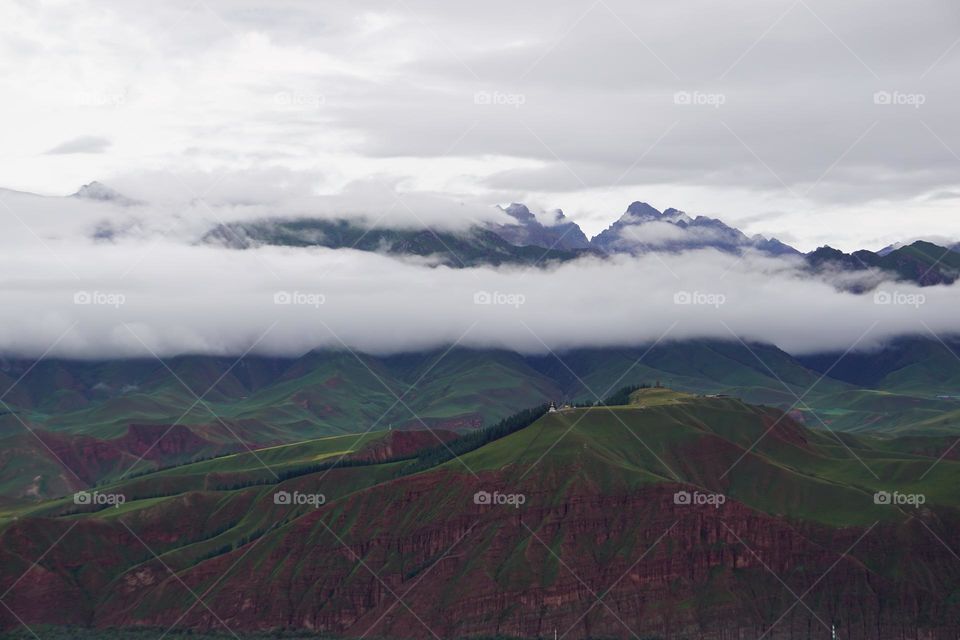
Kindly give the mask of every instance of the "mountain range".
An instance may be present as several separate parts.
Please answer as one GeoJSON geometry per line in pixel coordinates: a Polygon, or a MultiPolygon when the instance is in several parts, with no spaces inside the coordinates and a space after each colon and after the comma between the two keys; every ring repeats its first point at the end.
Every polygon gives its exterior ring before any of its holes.
{"type": "Polygon", "coordinates": [[[717,219],[704,216],[693,217],[672,207],[662,212],[643,202],[633,202],[619,219],[589,241],[578,225],[558,210],[550,213],[551,224],[544,225],[525,205],[514,203],[502,209],[514,222],[477,225],[463,232],[436,231],[432,229],[369,228],[347,220],[302,219],[220,224],[205,235],[202,241],[242,249],[263,245],[303,247],[317,246],[379,252],[400,257],[431,258],[434,263],[454,267],[510,264],[533,265],[620,254],[671,253],[708,249],[736,255],[749,251],[798,261],[811,275],[827,277],[841,273],[856,277],[853,283],[839,286],[860,294],[884,280],[903,280],[922,286],[954,283],[960,274],[960,244],[945,247],[921,240],[876,252],[862,249],[849,254],[825,245],[805,255],[779,240],[758,235],[749,236],[717,219]]]}
{"type": "MultiPolygon", "coordinates": [[[[537,215],[520,202],[499,208],[500,220],[475,223],[458,231],[421,227],[373,225],[351,217],[276,216],[248,221],[218,223],[200,234],[194,241],[243,251],[258,246],[319,247],[365,251],[456,268],[509,265],[540,266],[586,258],[600,259],[621,254],[635,255],[712,250],[735,255],[750,252],[789,260],[815,277],[826,279],[839,288],[856,293],[868,292],[885,280],[900,280],[921,286],[950,285],[960,277],[960,243],[937,243],[921,240],[890,245],[876,252],[863,249],[847,253],[826,245],[805,254],[775,238],[746,234],[716,218],[699,215],[693,216],[672,207],[661,211],[642,201],[632,202],[618,219],[591,239],[559,209],[537,215]]],[[[129,197],[96,180],[82,187],[69,198],[120,207],[135,217],[137,208],[149,204],[129,197]]],[[[137,224],[115,226],[102,222],[89,230],[93,238],[113,241],[128,230],[138,228],[137,224]]]]}
{"type": "Polygon", "coordinates": [[[472,266],[476,264],[529,263],[531,256],[538,256],[537,261],[570,260],[586,255],[601,256],[620,253],[677,252],[709,248],[731,253],[752,249],[776,256],[801,255],[798,251],[777,240],[757,235],[752,238],[716,219],[700,216],[693,218],[675,208],[660,212],[646,203],[634,202],[618,220],[592,239],[588,239],[579,226],[558,210],[547,213],[548,224],[544,224],[524,205],[515,203],[500,209],[510,222],[478,224],[458,233],[428,229],[409,229],[382,227],[368,228],[346,219],[330,220],[312,218],[244,223],[221,224],[204,236],[204,241],[241,249],[259,245],[312,246],[378,251],[394,255],[439,256],[442,263],[451,266],[472,266]]]}

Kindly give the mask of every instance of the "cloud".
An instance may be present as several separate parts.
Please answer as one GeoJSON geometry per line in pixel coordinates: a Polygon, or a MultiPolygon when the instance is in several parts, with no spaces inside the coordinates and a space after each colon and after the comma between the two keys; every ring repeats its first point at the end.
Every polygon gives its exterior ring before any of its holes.
{"type": "Polygon", "coordinates": [[[81,136],[63,142],[44,153],[50,155],[75,154],[95,154],[104,153],[108,150],[112,143],[107,138],[95,136],[81,136]]]}
{"type": "Polygon", "coordinates": [[[546,269],[429,267],[361,251],[266,247],[244,252],[156,239],[103,243],[47,241],[48,251],[3,251],[0,269],[11,275],[0,286],[5,305],[0,310],[0,353],[36,357],[49,349],[52,356],[97,358],[192,353],[239,355],[252,346],[254,353],[296,355],[315,348],[345,348],[377,353],[418,350],[457,342],[465,346],[504,348],[533,353],[590,346],[630,345],[704,337],[769,342],[795,353],[872,347],[893,336],[932,330],[944,336],[960,330],[954,311],[960,303],[960,287],[917,287],[889,282],[879,285],[889,301],[839,292],[829,283],[808,276],[798,262],[749,254],[742,259],[712,251],[581,260],[546,269]]]}
{"type": "Polygon", "coordinates": [[[652,247],[657,247],[682,242],[691,244],[724,241],[729,241],[729,237],[717,229],[706,227],[683,227],[664,221],[656,221],[632,225],[624,229],[622,233],[623,237],[635,243],[640,243],[652,247]]]}
{"type": "Polygon", "coordinates": [[[50,246],[62,244],[68,249],[96,240],[116,243],[155,242],[189,245],[200,243],[205,235],[217,226],[305,218],[333,220],[349,219],[360,226],[403,229],[418,228],[457,232],[486,221],[506,222],[511,220],[501,209],[468,196],[458,198],[445,194],[401,189],[395,181],[372,179],[350,183],[339,193],[319,194],[312,191],[317,177],[284,170],[267,170],[222,173],[188,172],[154,172],[129,176],[106,186],[119,192],[122,199],[115,201],[67,197],[49,197],[0,189],[0,197],[7,206],[0,208],[0,219],[9,222],[8,231],[0,240],[0,247],[15,251],[26,245],[51,257],[50,246]]]}
{"type": "MultiPolygon", "coordinates": [[[[122,206],[109,202],[2,192],[7,232],[0,239],[0,297],[0,350],[1,354],[37,357],[49,348],[52,355],[91,358],[198,353],[239,355],[256,343],[253,352],[294,355],[313,349],[343,347],[372,352],[409,351],[454,343],[537,352],[587,346],[637,345],[657,340],[703,337],[767,341],[795,353],[874,346],[894,336],[932,331],[945,335],[960,332],[960,286],[920,288],[884,280],[885,275],[873,272],[809,275],[801,258],[776,258],[748,252],[741,258],[712,250],[582,259],[546,268],[490,267],[455,269],[359,251],[279,247],[231,250],[199,241],[217,223],[307,214],[371,216],[401,196],[412,209],[399,205],[377,225],[465,219],[449,215],[451,207],[474,207],[429,193],[396,194],[392,185],[361,183],[344,195],[314,196],[304,185],[283,198],[266,183],[243,204],[193,199],[122,206]],[[856,284],[873,286],[890,297],[887,301],[842,292],[856,284]]],[[[671,230],[652,223],[641,230],[648,240],[669,241],[671,230]]],[[[497,207],[478,207],[470,215],[503,214],[497,207]]]]}

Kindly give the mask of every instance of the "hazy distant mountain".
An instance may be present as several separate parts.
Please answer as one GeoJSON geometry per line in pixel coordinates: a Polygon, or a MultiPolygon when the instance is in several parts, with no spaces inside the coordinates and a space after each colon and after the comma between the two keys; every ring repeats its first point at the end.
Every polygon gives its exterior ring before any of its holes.
{"type": "Polygon", "coordinates": [[[460,232],[408,229],[367,228],[348,220],[301,219],[220,225],[205,236],[203,240],[239,249],[258,245],[321,246],[332,248],[351,248],[400,256],[405,255],[441,257],[443,263],[452,266],[473,266],[479,264],[531,264],[549,260],[567,260],[582,256],[661,251],[675,252],[710,247],[733,253],[752,248],[774,255],[800,255],[795,249],[779,241],[758,235],[750,237],[718,220],[704,216],[693,217],[673,208],[661,212],[643,202],[634,202],[620,219],[591,240],[559,210],[548,213],[553,219],[545,224],[523,204],[514,203],[502,209],[514,222],[477,225],[460,232]]]}
{"type": "Polygon", "coordinates": [[[656,251],[673,252],[705,248],[714,248],[724,251],[736,253],[748,248],[758,249],[775,255],[798,254],[795,249],[775,239],[768,239],[759,235],[751,237],[717,219],[702,216],[692,217],[679,209],[669,208],[661,212],[645,202],[633,202],[619,219],[591,240],[591,245],[608,253],[626,252],[635,254],[656,251]]]}
{"type": "Polygon", "coordinates": [[[510,243],[519,246],[531,245],[557,249],[576,250],[591,248],[590,241],[576,223],[567,219],[560,209],[549,213],[553,218],[552,224],[543,225],[530,210],[523,204],[514,203],[502,209],[517,222],[504,224],[490,224],[488,228],[510,243]]]}
{"type": "Polygon", "coordinates": [[[132,199],[97,181],[84,185],[75,193],[70,197],[104,202],[108,202],[124,206],[128,206],[137,204],[141,204],[139,201],[132,199]]]}
{"type": "Polygon", "coordinates": [[[432,257],[449,266],[462,267],[483,264],[538,264],[554,260],[566,261],[587,253],[597,253],[578,225],[565,217],[561,211],[551,212],[554,224],[544,224],[524,205],[514,203],[502,209],[514,222],[478,224],[461,231],[397,228],[368,228],[353,221],[342,219],[333,220],[317,219],[265,220],[256,222],[220,225],[207,234],[202,240],[238,249],[244,249],[260,245],[275,245],[301,247],[320,246],[331,248],[349,248],[398,256],[432,257]]]}
{"type": "Polygon", "coordinates": [[[891,246],[877,252],[861,250],[849,254],[828,246],[821,247],[806,255],[807,262],[816,273],[831,270],[845,272],[865,272],[871,269],[877,269],[887,272],[896,279],[906,280],[924,286],[954,283],[960,275],[960,252],[925,241],[917,241],[912,244],[895,248],[891,246]]]}
{"type": "Polygon", "coordinates": [[[347,220],[296,219],[281,221],[277,220],[219,225],[204,236],[203,241],[240,249],[263,245],[302,247],[318,246],[334,249],[346,248],[398,256],[414,256],[434,259],[443,264],[454,267],[465,267],[486,264],[537,264],[557,260],[564,261],[576,258],[586,250],[575,251],[541,246],[517,246],[491,230],[475,226],[461,232],[424,229],[368,228],[347,220]]]}
{"type": "MultiPolygon", "coordinates": [[[[804,255],[785,243],[757,234],[752,237],[714,217],[693,216],[672,207],[661,211],[642,201],[632,202],[621,217],[591,239],[559,209],[536,216],[525,204],[513,203],[501,209],[512,221],[504,223],[480,223],[460,231],[434,230],[430,228],[369,228],[354,220],[307,218],[265,220],[219,224],[202,236],[201,241],[240,250],[262,245],[305,247],[349,248],[401,257],[425,258],[452,267],[511,264],[532,265],[622,253],[674,252],[710,248],[735,254],[750,248],[776,256],[804,255]]],[[[858,293],[869,290],[881,279],[900,279],[926,286],[954,283],[960,276],[960,243],[939,244],[917,240],[911,244],[895,243],[876,251],[861,250],[847,253],[825,245],[804,256],[812,274],[823,275],[839,273],[855,276],[851,283],[838,285],[858,293]],[[858,274],[869,275],[872,270],[877,276],[872,280],[859,278],[858,274]]],[[[68,198],[127,207],[144,204],[96,180],[83,186],[68,198]]],[[[92,235],[97,240],[113,240],[118,233],[109,220],[96,225],[92,235]]],[[[4,190],[12,195],[48,198],[34,194],[4,190]]]]}
{"type": "MultiPolygon", "coordinates": [[[[516,222],[478,225],[459,232],[424,229],[369,228],[347,220],[295,219],[219,225],[204,236],[203,241],[240,249],[263,245],[345,248],[382,253],[387,255],[429,258],[452,267],[511,264],[529,265],[571,260],[586,255],[600,256],[621,253],[677,252],[708,248],[736,254],[750,248],[775,256],[802,256],[796,249],[776,239],[757,235],[751,237],[715,218],[690,215],[673,207],[660,211],[643,202],[633,202],[619,219],[589,242],[578,225],[558,211],[553,213],[555,224],[543,224],[525,205],[514,203],[502,210],[516,222]]],[[[954,283],[960,276],[960,252],[922,240],[908,245],[893,245],[877,252],[863,250],[847,253],[825,246],[805,255],[810,272],[819,276],[850,275],[845,281],[834,282],[840,288],[858,293],[871,290],[883,279],[906,280],[925,286],[954,283]]]]}

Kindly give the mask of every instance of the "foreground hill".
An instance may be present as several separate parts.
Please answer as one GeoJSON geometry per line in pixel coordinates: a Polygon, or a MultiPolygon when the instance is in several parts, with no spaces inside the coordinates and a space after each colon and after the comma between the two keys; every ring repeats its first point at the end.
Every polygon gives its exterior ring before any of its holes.
{"type": "MultiPolygon", "coordinates": [[[[130,497],[121,507],[81,512],[69,501],[55,501],[9,512],[0,532],[0,590],[12,587],[5,601],[25,623],[76,624],[100,629],[140,627],[249,632],[283,628],[355,637],[460,637],[481,635],[595,637],[797,638],[828,637],[831,624],[846,638],[954,637],[960,628],[960,565],[951,551],[960,547],[957,492],[960,464],[950,456],[936,462],[952,441],[941,437],[882,440],[807,429],[780,411],[727,398],[709,398],[656,389],[634,392],[626,405],[531,413],[495,429],[411,454],[407,448],[392,456],[371,454],[384,434],[369,434],[351,446],[347,436],[266,450],[260,454],[280,479],[259,469],[254,454],[241,454],[135,478],[99,490],[130,497]],[[348,466],[324,464],[338,450],[357,460],[348,466]],[[323,500],[278,502],[277,495],[323,496],[323,500]]],[[[8,615],[0,618],[11,629],[18,622],[8,615]]]]}

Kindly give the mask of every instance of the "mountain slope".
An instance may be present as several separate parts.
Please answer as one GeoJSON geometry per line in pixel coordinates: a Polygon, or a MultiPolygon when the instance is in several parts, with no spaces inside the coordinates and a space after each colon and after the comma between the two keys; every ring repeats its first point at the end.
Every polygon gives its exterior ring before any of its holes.
{"type": "Polygon", "coordinates": [[[924,394],[930,396],[955,396],[960,400],[960,343],[954,338],[948,338],[942,342],[934,338],[920,337],[908,337],[894,341],[879,351],[852,352],[839,359],[840,354],[830,353],[801,356],[798,360],[811,369],[822,372],[835,363],[830,371],[831,377],[859,386],[882,390],[924,394]]]}

